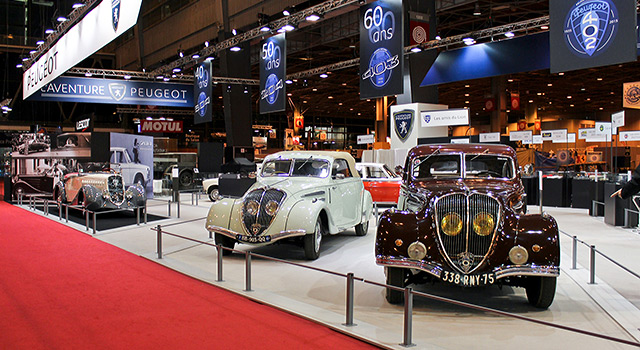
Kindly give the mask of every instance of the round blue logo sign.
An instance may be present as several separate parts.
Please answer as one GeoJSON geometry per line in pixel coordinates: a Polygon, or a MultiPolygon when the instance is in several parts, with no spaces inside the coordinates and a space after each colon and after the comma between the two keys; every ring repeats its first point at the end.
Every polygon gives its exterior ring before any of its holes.
{"type": "Polygon", "coordinates": [[[372,73],[371,80],[373,84],[377,87],[382,87],[386,85],[389,81],[393,72],[392,67],[388,67],[392,57],[390,53],[386,48],[382,47],[377,49],[371,56],[369,64],[369,68],[372,73]]]}
{"type": "Polygon", "coordinates": [[[266,101],[271,105],[275,103],[277,99],[279,94],[279,90],[277,87],[279,80],[275,74],[270,74],[267,78],[265,84],[265,89],[269,92],[267,96],[266,97],[266,101]]]}
{"type": "Polygon", "coordinates": [[[199,96],[198,97],[198,108],[199,106],[198,114],[201,116],[199,117],[204,117],[206,112],[207,106],[207,97],[205,93],[206,92],[200,92],[199,96]]]}
{"type": "Polygon", "coordinates": [[[619,18],[617,9],[612,1],[606,0],[579,0],[571,9],[567,15],[564,23],[564,35],[566,44],[576,55],[586,57],[596,56],[605,51],[615,37],[618,27],[619,18]]]}

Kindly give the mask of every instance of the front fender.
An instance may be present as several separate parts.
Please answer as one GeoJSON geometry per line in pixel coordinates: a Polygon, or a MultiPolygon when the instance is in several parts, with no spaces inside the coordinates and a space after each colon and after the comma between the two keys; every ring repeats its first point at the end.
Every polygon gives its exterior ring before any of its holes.
{"type": "Polygon", "coordinates": [[[236,200],[229,198],[224,198],[212,204],[207,215],[207,219],[205,224],[205,228],[211,225],[229,229],[230,227],[230,222],[233,211],[233,208],[236,200]]]}
{"type": "MultiPolygon", "coordinates": [[[[408,256],[407,252],[409,244],[420,239],[420,221],[415,213],[408,211],[403,211],[392,209],[384,212],[380,217],[376,235],[375,250],[376,257],[389,257],[404,258],[408,256]]],[[[432,254],[437,252],[428,252],[432,254]]]]}
{"type": "Polygon", "coordinates": [[[371,216],[371,215],[373,208],[373,204],[372,197],[371,193],[367,190],[364,190],[364,194],[362,200],[362,212],[363,218],[362,216],[361,222],[365,222],[368,221],[371,216]]]}
{"type": "MultiPolygon", "coordinates": [[[[315,225],[318,217],[325,206],[325,200],[300,200],[293,205],[289,211],[285,227],[285,230],[303,230],[307,233],[315,232],[315,225]]],[[[334,232],[330,229],[332,221],[328,217],[328,221],[324,224],[329,226],[329,232],[334,232]]]]}
{"type": "Polygon", "coordinates": [[[552,265],[560,267],[560,246],[559,233],[557,223],[554,218],[548,215],[533,214],[529,215],[523,215],[519,217],[518,224],[518,229],[516,239],[516,244],[525,248],[529,253],[530,258],[529,262],[538,265],[547,266],[552,265]],[[539,252],[534,252],[532,248],[535,245],[541,246],[539,252]]]}
{"type": "MultiPolygon", "coordinates": [[[[83,185],[82,190],[84,201],[86,204],[86,209],[93,210],[103,207],[104,200],[102,196],[102,191],[93,186],[89,185],[83,185]]],[[[77,203],[80,204],[82,203],[77,203]]]]}
{"type": "Polygon", "coordinates": [[[127,198],[132,205],[140,207],[145,206],[146,198],[146,194],[144,189],[140,184],[136,184],[128,187],[125,193],[125,198],[127,198]]]}

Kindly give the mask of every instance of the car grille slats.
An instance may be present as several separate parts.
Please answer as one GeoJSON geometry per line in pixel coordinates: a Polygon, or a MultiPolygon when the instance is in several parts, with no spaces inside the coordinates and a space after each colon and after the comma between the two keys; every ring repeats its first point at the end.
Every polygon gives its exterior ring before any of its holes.
{"type": "Polygon", "coordinates": [[[124,202],[124,186],[123,182],[122,177],[115,175],[110,175],[107,182],[108,184],[109,199],[115,204],[119,205],[124,202]]]}
{"type": "Polygon", "coordinates": [[[244,199],[242,213],[243,223],[247,233],[251,235],[258,235],[268,228],[275,217],[276,213],[272,216],[266,212],[266,205],[271,201],[278,203],[278,210],[285,196],[285,193],[279,190],[273,189],[256,189],[247,194],[244,199]],[[250,214],[247,210],[247,204],[251,202],[255,202],[258,204],[257,215],[250,214]]]}
{"type": "Polygon", "coordinates": [[[500,204],[496,199],[488,195],[475,193],[469,195],[460,193],[453,193],[438,198],[435,203],[435,212],[437,227],[437,234],[446,258],[454,268],[464,273],[470,273],[481,264],[488,254],[500,223],[500,204]],[[451,224],[459,218],[462,222],[461,230],[456,230],[456,225],[451,224]],[[474,226],[474,220],[476,224],[478,232],[474,226]]]}

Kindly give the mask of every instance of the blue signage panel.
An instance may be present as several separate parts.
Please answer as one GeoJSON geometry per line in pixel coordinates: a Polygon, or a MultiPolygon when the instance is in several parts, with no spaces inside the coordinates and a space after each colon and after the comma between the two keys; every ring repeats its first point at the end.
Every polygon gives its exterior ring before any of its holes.
{"type": "Polygon", "coordinates": [[[285,33],[273,36],[261,41],[260,60],[260,112],[261,114],[286,110],[286,86],[283,81],[286,77],[286,46],[285,33]]]}
{"type": "Polygon", "coordinates": [[[148,82],[81,77],[68,77],[62,76],[45,85],[28,98],[29,101],[73,102],[130,105],[147,105],[181,107],[193,107],[193,92],[190,85],[184,84],[157,82],[148,82]]]}
{"type": "Polygon", "coordinates": [[[554,73],[622,63],[636,60],[636,0],[571,0],[569,1],[550,1],[550,22],[551,72],[554,73]]]}
{"type": "Polygon", "coordinates": [[[468,80],[545,69],[549,69],[549,38],[548,33],[541,33],[502,41],[470,46],[455,50],[440,53],[421,83],[421,87],[445,83],[468,80]]]}
{"type": "Polygon", "coordinates": [[[194,72],[194,95],[196,100],[194,105],[194,124],[204,123],[212,121],[212,108],[211,103],[212,99],[211,60],[206,60],[197,66],[194,72]]]}
{"type": "Polygon", "coordinates": [[[360,7],[360,99],[367,99],[400,94],[404,93],[403,76],[403,57],[404,51],[403,40],[403,13],[402,0],[380,0],[360,7]]]}

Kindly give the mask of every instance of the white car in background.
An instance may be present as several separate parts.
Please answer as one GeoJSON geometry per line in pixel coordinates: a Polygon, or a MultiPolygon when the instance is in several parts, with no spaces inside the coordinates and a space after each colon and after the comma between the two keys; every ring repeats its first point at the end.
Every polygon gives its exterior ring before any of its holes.
{"type": "MultiPolygon", "coordinates": [[[[372,200],[355,168],[355,162],[352,156],[345,152],[300,151],[276,152],[266,157],[255,182],[241,198],[222,198],[211,205],[205,228],[215,234],[215,242],[226,248],[233,248],[237,242],[261,247],[285,239],[302,245],[307,259],[311,260],[318,259],[320,252],[320,245],[324,235],[334,235],[354,227],[357,236],[366,235],[372,208],[372,200]]],[[[225,250],[225,255],[231,251],[225,250]]]]}
{"type": "Polygon", "coordinates": [[[203,187],[203,191],[207,194],[209,198],[212,202],[216,202],[218,200],[222,198],[219,193],[218,184],[219,186],[219,179],[220,178],[216,177],[215,178],[211,178],[203,180],[202,183],[203,187]]]}
{"type": "Polygon", "coordinates": [[[149,166],[134,162],[132,156],[126,148],[122,147],[111,147],[110,166],[113,170],[121,174],[124,180],[126,186],[134,184],[139,184],[144,188],[146,183],[149,181],[151,174],[151,170],[149,166]]]}

